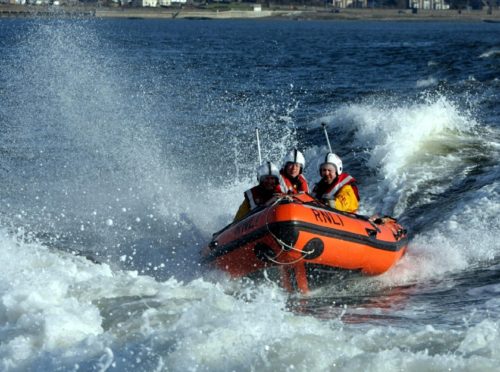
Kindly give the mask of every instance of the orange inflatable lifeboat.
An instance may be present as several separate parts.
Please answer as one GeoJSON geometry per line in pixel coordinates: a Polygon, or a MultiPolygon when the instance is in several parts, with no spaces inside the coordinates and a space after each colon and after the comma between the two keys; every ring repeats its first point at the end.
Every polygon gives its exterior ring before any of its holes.
{"type": "Polygon", "coordinates": [[[331,277],[340,270],[356,271],[368,275],[378,275],[388,270],[404,255],[407,245],[407,232],[395,219],[388,217],[371,220],[365,216],[341,212],[326,206],[307,194],[278,195],[269,201],[265,207],[258,208],[241,220],[233,223],[213,235],[213,241],[202,251],[203,263],[226,272],[233,277],[255,277],[272,273],[281,284],[289,291],[299,290],[304,293],[331,277]]]}

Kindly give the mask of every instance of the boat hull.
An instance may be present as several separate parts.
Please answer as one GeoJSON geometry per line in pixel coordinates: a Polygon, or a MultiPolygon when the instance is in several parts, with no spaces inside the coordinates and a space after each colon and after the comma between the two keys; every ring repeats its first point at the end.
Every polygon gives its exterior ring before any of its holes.
{"type": "Polygon", "coordinates": [[[233,277],[252,276],[269,268],[277,268],[280,273],[280,281],[285,288],[292,291],[296,289],[306,293],[313,286],[313,282],[319,272],[323,274],[340,270],[357,271],[366,275],[377,275],[386,272],[404,255],[407,244],[407,233],[393,218],[380,218],[373,221],[363,216],[341,212],[324,206],[307,194],[302,194],[297,196],[279,196],[271,201],[269,205],[256,211],[242,220],[232,224],[214,235],[212,241],[202,253],[204,263],[226,272],[233,277]]]}

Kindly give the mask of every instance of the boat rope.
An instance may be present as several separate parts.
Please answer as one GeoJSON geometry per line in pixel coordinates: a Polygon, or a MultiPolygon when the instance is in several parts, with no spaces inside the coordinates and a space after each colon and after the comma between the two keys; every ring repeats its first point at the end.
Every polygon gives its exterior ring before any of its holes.
{"type": "Polygon", "coordinates": [[[292,245],[287,244],[284,242],[273,233],[269,227],[268,218],[270,210],[276,205],[279,204],[282,200],[286,199],[290,201],[294,201],[294,198],[288,195],[283,196],[279,197],[267,208],[266,217],[266,227],[268,231],[271,236],[278,244],[281,248],[281,252],[274,258],[271,257],[264,253],[264,256],[270,261],[277,264],[282,265],[292,265],[304,259],[309,254],[313,253],[313,251],[307,251],[301,250],[296,248],[292,245]],[[301,255],[299,258],[293,261],[285,262],[281,262],[276,260],[280,255],[286,251],[285,248],[300,253],[301,255]]]}
{"type": "Polygon", "coordinates": [[[264,253],[265,258],[272,262],[279,265],[292,265],[297,263],[304,259],[305,256],[302,256],[297,259],[293,261],[285,262],[281,262],[276,260],[264,253]]]}

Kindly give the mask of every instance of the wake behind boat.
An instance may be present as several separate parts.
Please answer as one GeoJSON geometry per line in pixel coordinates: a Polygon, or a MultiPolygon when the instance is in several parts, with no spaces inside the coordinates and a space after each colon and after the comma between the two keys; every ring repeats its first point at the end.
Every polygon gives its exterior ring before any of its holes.
{"type": "Polygon", "coordinates": [[[299,290],[304,293],[327,280],[340,270],[357,271],[367,275],[377,275],[386,272],[405,254],[408,240],[406,230],[391,217],[371,219],[365,216],[343,212],[327,207],[308,194],[303,193],[295,195],[278,194],[264,206],[257,208],[242,220],[233,223],[213,235],[212,241],[202,252],[203,262],[211,267],[227,272],[232,277],[257,276],[271,269],[278,269],[280,284],[289,291],[299,290]]]}

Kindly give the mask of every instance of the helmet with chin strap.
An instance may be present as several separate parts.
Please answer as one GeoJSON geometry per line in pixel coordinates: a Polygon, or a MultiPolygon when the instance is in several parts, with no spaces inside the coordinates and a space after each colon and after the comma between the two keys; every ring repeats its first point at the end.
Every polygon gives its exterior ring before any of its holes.
{"type": "Polygon", "coordinates": [[[342,160],[335,154],[330,152],[326,154],[324,162],[320,165],[320,169],[324,164],[330,164],[334,166],[336,170],[337,175],[341,174],[343,169],[342,160]]]}
{"type": "Polygon", "coordinates": [[[280,174],[278,168],[271,162],[267,161],[259,166],[257,169],[257,179],[260,183],[263,178],[267,176],[272,176],[276,178],[279,183],[280,178],[280,174]]]}
{"type": "Polygon", "coordinates": [[[297,149],[293,149],[288,153],[284,159],[285,166],[288,163],[298,163],[301,167],[301,171],[304,169],[305,165],[305,158],[303,154],[298,150],[297,149]]]}

